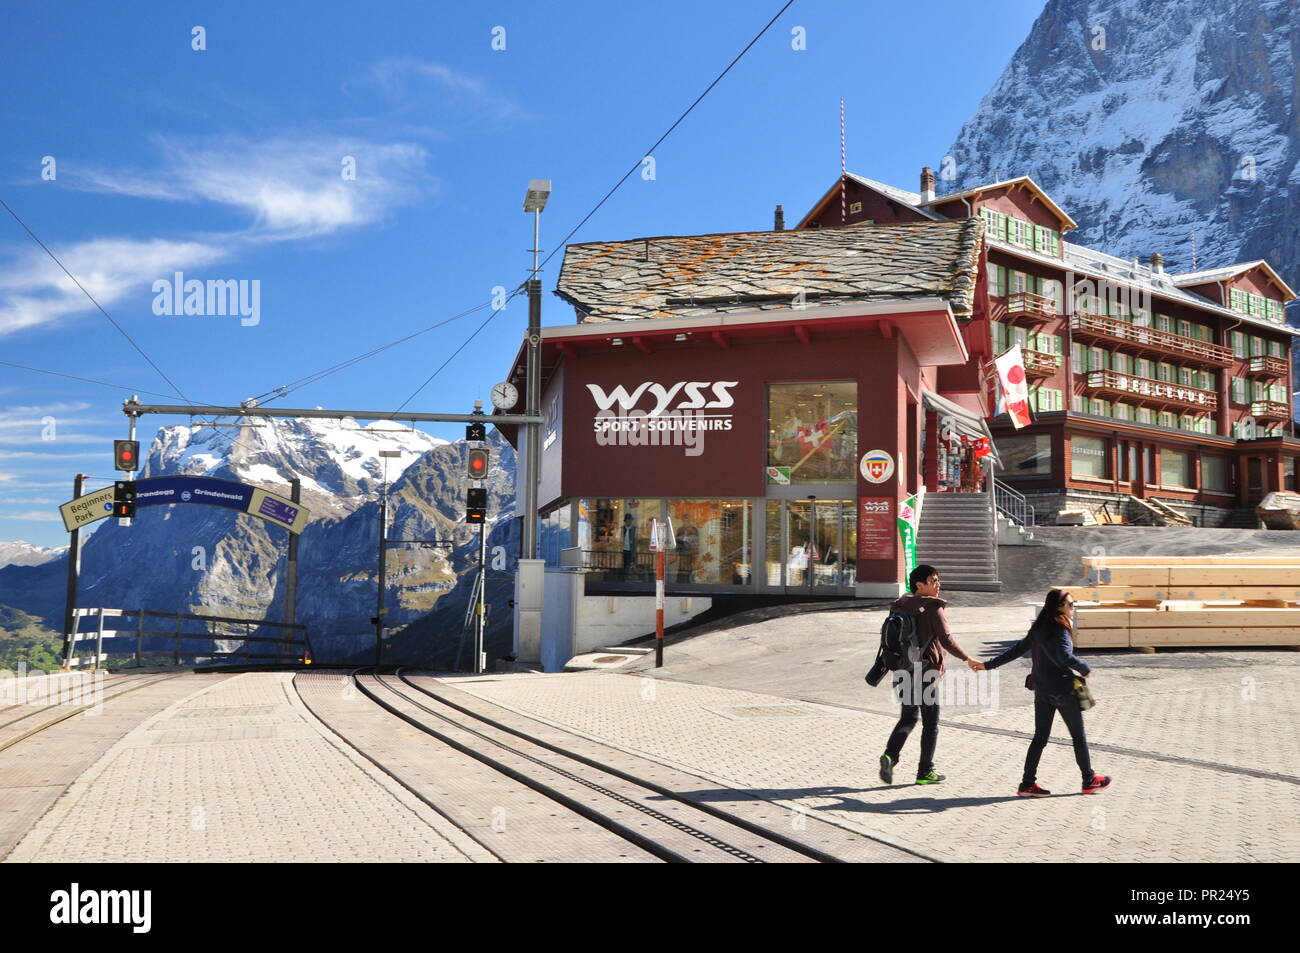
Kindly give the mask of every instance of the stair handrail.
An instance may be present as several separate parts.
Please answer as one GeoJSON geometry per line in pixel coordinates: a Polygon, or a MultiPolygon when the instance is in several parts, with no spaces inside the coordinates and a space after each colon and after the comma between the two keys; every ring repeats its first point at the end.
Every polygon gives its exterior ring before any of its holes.
{"type": "Polygon", "coordinates": [[[996,475],[991,475],[994,492],[994,500],[997,510],[1013,523],[1023,526],[1035,526],[1035,514],[1033,506],[1029,504],[1025,496],[997,479],[996,475]]]}

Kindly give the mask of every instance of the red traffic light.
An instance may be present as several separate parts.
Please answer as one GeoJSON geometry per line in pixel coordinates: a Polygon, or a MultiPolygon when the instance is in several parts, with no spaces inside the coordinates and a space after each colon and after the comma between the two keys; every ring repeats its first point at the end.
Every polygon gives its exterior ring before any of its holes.
{"type": "Polygon", "coordinates": [[[470,449],[468,457],[468,477],[477,480],[486,478],[489,462],[489,452],[484,449],[470,449]]]}
{"type": "Polygon", "coordinates": [[[139,450],[139,442],[132,440],[114,440],[114,469],[125,471],[133,471],[137,469],[139,450]]]}

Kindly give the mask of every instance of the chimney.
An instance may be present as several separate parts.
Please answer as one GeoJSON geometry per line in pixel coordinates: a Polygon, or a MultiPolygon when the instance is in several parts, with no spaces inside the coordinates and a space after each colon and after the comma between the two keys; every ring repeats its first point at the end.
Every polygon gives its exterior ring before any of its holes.
{"type": "Polygon", "coordinates": [[[927,166],[921,170],[920,183],[920,188],[921,202],[924,203],[934,200],[935,196],[935,179],[934,174],[931,168],[927,166]]]}
{"type": "Polygon", "coordinates": [[[1157,252],[1150,255],[1150,263],[1151,271],[1156,274],[1164,274],[1164,257],[1161,253],[1157,252]]]}
{"type": "Polygon", "coordinates": [[[775,208],[774,226],[774,230],[779,231],[785,230],[784,214],[782,205],[778,204],[775,208]]]}

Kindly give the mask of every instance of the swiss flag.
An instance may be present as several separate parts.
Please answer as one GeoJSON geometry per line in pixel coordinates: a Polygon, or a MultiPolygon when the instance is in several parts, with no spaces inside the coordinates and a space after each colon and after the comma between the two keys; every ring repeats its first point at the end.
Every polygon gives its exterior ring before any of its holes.
{"type": "Polygon", "coordinates": [[[798,431],[799,446],[802,453],[807,454],[814,451],[824,452],[828,446],[826,442],[829,432],[828,422],[824,419],[816,424],[812,429],[800,427],[798,431]]]}

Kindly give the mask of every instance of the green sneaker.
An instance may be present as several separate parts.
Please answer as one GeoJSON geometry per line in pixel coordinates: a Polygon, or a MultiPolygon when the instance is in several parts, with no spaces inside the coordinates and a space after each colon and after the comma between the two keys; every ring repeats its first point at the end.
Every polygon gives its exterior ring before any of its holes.
{"type": "Polygon", "coordinates": [[[892,784],[893,778],[893,770],[894,760],[887,754],[883,754],[880,759],[880,766],[879,775],[881,780],[886,784],[892,784]]]}
{"type": "Polygon", "coordinates": [[[933,770],[917,777],[915,783],[919,785],[924,784],[931,784],[940,783],[946,780],[946,776],[940,774],[933,770]]]}

